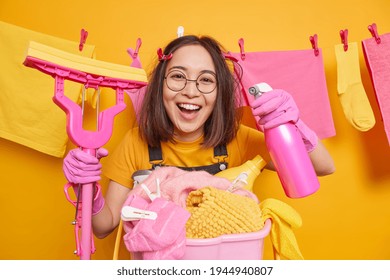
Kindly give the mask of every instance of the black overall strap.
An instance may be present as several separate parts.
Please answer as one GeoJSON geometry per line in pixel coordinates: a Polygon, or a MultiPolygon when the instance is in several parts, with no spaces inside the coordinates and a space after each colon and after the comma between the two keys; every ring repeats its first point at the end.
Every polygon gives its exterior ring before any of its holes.
{"type": "MultiPolygon", "coordinates": [[[[214,148],[214,157],[218,157],[218,159],[222,156],[222,160],[217,163],[210,165],[205,166],[187,167],[178,167],[178,168],[189,171],[198,171],[202,170],[207,172],[211,174],[215,174],[227,168],[229,164],[224,160],[228,157],[226,145],[220,145],[214,148]]],[[[159,166],[165,166],[162,164],[163,160],[161,146],[155,147],[148,146],[149,154],[149,160],[152,165],[153,170],[159,166]]]]}
{"type": "Polygon", "coordinates": [[[152,147],[149,145],[148,144],[149,157],[149,161],[152,163],[157,161],[161,162],[163,161],[162,154],[161,146],[160,145],[157,147],[152,147]]]}
{"type": "Polygon", "coordinates": [[[227,158],[227,150],[226,145],[220,145],[214,148],[214,157],[222,156],[226,156],[227,158]]]}

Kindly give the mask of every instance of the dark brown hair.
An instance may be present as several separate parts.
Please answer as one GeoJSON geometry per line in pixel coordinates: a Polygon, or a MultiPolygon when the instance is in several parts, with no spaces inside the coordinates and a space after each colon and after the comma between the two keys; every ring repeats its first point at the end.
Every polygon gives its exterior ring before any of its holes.
{"type": "MultiPolygon", "coordinates": [[[[190,35],[180,37],[170,42],[166,47],[164,51],[164,55],[173,54],[178,49],[184,46],[191,45],[199,45],[203,47],[210,53],[216,70],[217,82],[217,95],[215,107],[210,116],[205,123],[204,130],[204,141],[202,145],[207,148],[229,143],[236,135],[239,122],[239,117],[237,111],[238,106],[235,94],[236,84],[234,77],[225,60],[223,46],[213,38],[206,36],[196,36],[190,35]]],[[[150,75],[149,82],[143,102],[140,114],[139,125],[141,136],[150,146],[155,147],[159,145],[161,141],[173,141],[174,127],[166,112],[163,102],[163,84],[167,65],[167,61],[163,60],[159,62],[150,75]]]]}

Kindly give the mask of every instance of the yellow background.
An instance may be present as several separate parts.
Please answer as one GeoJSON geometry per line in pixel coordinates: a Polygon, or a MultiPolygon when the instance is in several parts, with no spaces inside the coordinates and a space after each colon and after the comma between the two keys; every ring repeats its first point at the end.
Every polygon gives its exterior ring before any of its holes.
{"type": "MultiPolygon", "coordinates": [[[[288,0],[266,1],[262,0],[222,1],[132,1],[128,0],[108,1],[90,1],[0,0],[0,20],[43,33],[71,40],[78,41],[81,28],[85,28],[89,33],[87,43],[96,45],[97,59],[120,64],[129,65],[131,61],[126,51],[129,47],[134,48],[138,37],[143,41],[139,56],[147,69],[156,56],[156,49],[163,46],[176,35],[177,26],[184,25],[186,34],[207,34],[215,37],[231,51],[239,51],[237,42],[240,37],[245,38],[245,51],[295,50],[312,48],[308,37],[318,33],[319,48],[322,48],[329,96],[337,135],[324,141],[335,161],[337,170],[334,175],[320,178],[321,188],[315,195],[302,199],[290,199],[285,196],[275,173],[265,171],[259,179],[263,181],[263,187],[257,191],[260,199],[272,197],[285,201],[296,209],[302,216],[304,226],[296,231],[296,236],[305,259],[390,259],[390,152],[373,89],[363,57],[360,41],[371,36],[366,26],[376,22],[379,34],[390,32],[390,2],[386,0],[342,0],[338,1],[288,0]],[[339,30],[349,29],[349,41],[359,42],[359,50],[362,80],[375,115],[377,123],[369,132],[359,132],[349,124],[345,117],[337,95],[337,78],[334,45],[340,43],[339,30]]],[[[62,159],[49,156],[0,138],[0,259],[78,259],[72,254],[75,247],[72,222],[75,210],[65,199],[62,189],[65,179],[62,173],[62,159]]],[[[113,136],[106,147],[110,152],[128,128],[134,125],[134,116],[129,99],[125,97],[129,107],[116,119],[113,136]]],[[[97,251],[92,259],[112,259],[114,234],[105,239],[96,241],[97,251]]],[[[266,239],[265,258],[272,258],[269,239],[266,239]]]]}

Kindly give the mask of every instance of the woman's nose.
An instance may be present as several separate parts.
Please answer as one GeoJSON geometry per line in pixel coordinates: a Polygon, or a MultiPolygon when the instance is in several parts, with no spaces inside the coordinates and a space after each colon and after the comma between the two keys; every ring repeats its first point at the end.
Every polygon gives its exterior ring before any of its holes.
{"type": "Polygon", "coordinates": [[[200,96],[201,94],[201,93],[198,89],[197,85],[197,81],[195,80],[187,80],[187,83],[184,89],[183,90],[183,94],[189,96],[189,97],[193,97],[200,96]]]}

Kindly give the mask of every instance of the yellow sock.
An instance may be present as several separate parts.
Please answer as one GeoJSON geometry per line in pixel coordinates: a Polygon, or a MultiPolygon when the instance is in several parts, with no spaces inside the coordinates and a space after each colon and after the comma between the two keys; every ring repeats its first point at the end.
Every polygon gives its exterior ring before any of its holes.
{"type": "Polygon", "coordinates": [[[348,50],[344,51],[343,44],[336,45],[335,50],[337,65],[337,84],[340,101],[345,115],[349,122],[357,129],[361,131],[366,131],[372,128],[375,124],[375,118],[373,112],[361,81],[357,43],[353,42],[348,44],[348,50]]]}

